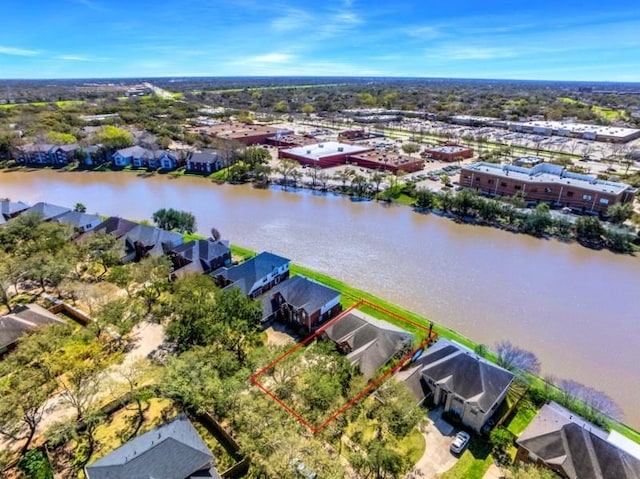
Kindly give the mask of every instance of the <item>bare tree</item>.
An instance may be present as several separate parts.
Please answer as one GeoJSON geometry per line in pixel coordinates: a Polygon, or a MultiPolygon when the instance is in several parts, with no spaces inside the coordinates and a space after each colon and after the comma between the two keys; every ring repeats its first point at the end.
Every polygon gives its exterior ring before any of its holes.
{"type": "Polygon", "coordinates": [[[496,349],[498,356],[498,364],[510,370],[519,370],[534,374],[538,374],[540,371],[540,362],[534,353],[525,350],[513,345],[507,340],[501,341],[496,344],[496,349]]]}
{"type": "Polygon", "coordinates": [[[558,381],[558,387],[565,393],[567,400],[576,399],[588,405],[595,412],[599,412],[617,420],[622,419],[622,411],[618,404],[611,398],[603,392],[590,387],[573,380],[562,379],[558,381]]]}

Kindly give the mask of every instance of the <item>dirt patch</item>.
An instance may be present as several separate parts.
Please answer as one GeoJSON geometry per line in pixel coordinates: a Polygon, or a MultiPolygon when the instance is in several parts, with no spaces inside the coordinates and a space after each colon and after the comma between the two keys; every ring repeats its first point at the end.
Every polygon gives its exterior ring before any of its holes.
{"type": "Polygon", "coordinates": [[[273,326],[271,326],[265,330],[267,337],[267,341],[269,345],[276,346],[281,346],[290,345],[295,343],[294,337],[283,329],[277,328],[277,329],[273,326]]]}

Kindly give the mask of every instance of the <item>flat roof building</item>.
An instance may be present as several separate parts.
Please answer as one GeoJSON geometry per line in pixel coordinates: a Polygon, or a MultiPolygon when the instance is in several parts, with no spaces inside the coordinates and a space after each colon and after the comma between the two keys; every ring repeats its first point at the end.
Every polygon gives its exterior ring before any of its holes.
{"type": "Polygon", "coordinates": [[[373,169],[381,169],[395,173],[402,171],[409,173],[422,170],[424,166],[424,160],[406,155],[377,150],[374,150],[349,156],[347,160],[352,164],[373,169]]]}
{"type": "Polygon", "coordinates": [[[345,163],[348,157],[369,151],[374,148],[367,146],[354,145],[332,141],[313,144],[294,148],[279,150],[279,157],[292,159],[297,161],[304,165],[316,166],[323,168],[340,165],[345,163]]]}
{"type": "Polygon", "coordinates": [[[240,142],[246,145],[263,144],[267,143],[267,138],[275,136],[282,136],[294,133],[290,130],[265,125],[253,124],[248,124],[231,122],[215,125],[197,128],[198,133],[209,135],[220,139],[240,142]]]}
{"type": "Polygon", "coordinates": [[[435,160],[449,162],[456,161],[461,158],[464,159],[472,158],[474,151],[472,148],[458,145],[447,145],[438,147],[428,148],[423,151],[428,154],[435,160]]]}
{"type": "Polygon", "coordinates": [[[526,201],[545,202],[553,205],[570,207],[577,210],[605,214],[608,207],[617,203],[630,203],[634,201],[636,190],[627,184],[601,180],[592,176],[569,172],[561,166],[542,162],[531,169],[512,165],[503,165],[481,162],[462,167],[459,182],[461,186],[475,189],[492,196],[512,196],[518,193],[523,194],[526,201]]]}
{"type": "Polygon", "coordinates": [[[607,142],[625,143],[640,137],[640,129],[629,128],[613,126],[578,123],[567,121],[551,121],[543,120],[521,121],[510,121],[489,117],[466,115],[457,115],[449,118],[452,123],[463,125],[478,126],[484,126],[504,128],[514,131],[549,136],[553,135],[607,142]]]}

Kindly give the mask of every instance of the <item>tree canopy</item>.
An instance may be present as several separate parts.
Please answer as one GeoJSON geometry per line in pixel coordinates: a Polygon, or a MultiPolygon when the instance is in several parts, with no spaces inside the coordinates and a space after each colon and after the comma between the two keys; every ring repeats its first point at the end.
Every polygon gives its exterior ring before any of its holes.
{"type": "Polygon", "coordinates": [[[194,233],[196,230],[196,221],[195,217],[192,213],[185,211],[179,211],[172,208],[167,209],[163,208],[153,213],[152,219],[158,227],[167,230],[176,230],[182,233],[194,233]]]}

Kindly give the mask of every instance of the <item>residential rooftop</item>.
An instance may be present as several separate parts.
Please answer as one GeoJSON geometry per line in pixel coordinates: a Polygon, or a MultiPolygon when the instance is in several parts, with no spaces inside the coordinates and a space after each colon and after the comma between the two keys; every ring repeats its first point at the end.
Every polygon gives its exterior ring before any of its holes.
{"type": "Polygon", "coordinates": [[[632,188],[628,185],[623,183],[601,180],[593,176],[569,172],[563,166],[546,163],[541,163],[531,168],[520,167],[512,165],[504,165],[482,162],[478,162],[464,167],[463,171],[468,170],[491,174],[500,177],[519,180],[528,183],[539,183],[543,184],[554,183],[561,185],[571,185],[596,192],[618,194],[632,188]]]}

